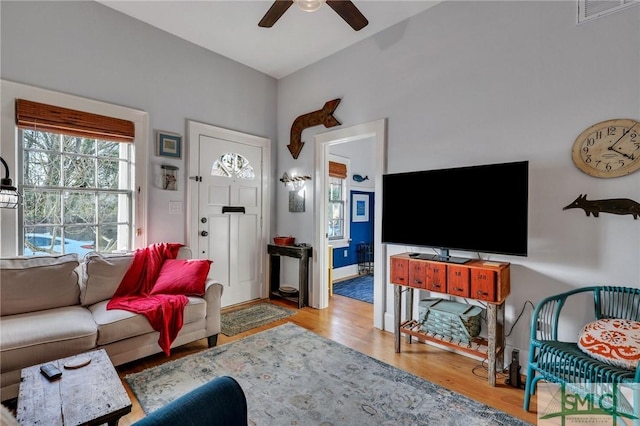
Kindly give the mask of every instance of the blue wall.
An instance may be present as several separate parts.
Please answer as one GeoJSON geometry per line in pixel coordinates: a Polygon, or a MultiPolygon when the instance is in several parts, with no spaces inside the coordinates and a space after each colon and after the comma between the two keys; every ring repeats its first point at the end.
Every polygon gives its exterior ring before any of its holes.
{"type": "Polygon", "coordinates": [[[357,252],[357,245],[360,243],[373,243],[373,231],[374,217],[375,193],[362,191],[350,191],[350,207],[354,206],[353,196],[357,194],[369,195],[369,220],[366,222],[353,222],[350,213],[350,230],[351,242],[348,247],[336,248],[333,252],[333,269],[358,263],[357,252]],[[347,252],[347,257],[344,256],[345,249],[347,252]]]}

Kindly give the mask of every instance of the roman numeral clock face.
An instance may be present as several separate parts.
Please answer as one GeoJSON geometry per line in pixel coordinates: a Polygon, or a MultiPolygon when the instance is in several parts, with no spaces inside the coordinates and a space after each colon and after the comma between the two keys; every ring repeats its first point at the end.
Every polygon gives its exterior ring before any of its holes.
{"type": "Polygon", "coordinates": [[[601,122],[593,125],[582,132],[574,142],[572,153],[572,159],[578,168],[589,175],[600,178],[611,178],[624,176],[640,169],[640,122],[630,119],[616,119],[601,122]]]}

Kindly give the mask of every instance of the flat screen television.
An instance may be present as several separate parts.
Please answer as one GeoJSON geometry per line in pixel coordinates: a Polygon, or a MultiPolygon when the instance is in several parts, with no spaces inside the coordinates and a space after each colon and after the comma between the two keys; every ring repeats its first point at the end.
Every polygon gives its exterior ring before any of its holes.
{"type": "Polygon", "coordinates": [[[528,226],[528,161],[513,162],[390,174],[383,175],[382,186],[382,243],[437,248],[440,254],[421,254],[417,257],[425,259],[437,259],[460,263],[471,259],[450,257],[449,250],[457,250],[486,253],[527,256],[528,226]]]}

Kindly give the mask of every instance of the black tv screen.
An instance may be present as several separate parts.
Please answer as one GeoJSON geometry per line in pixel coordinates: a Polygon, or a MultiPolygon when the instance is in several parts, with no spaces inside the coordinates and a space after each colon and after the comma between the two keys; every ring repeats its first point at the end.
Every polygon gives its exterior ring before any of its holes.
{"type": "Polygon", "coordinates": [[[382,196],[382,233],[381,238],[383,243],[437,248],[448,254],[448,249],[522,256],[527,256],[528,224],[528,161],[515,162],[400,173],[383,175],[382,196]]]}

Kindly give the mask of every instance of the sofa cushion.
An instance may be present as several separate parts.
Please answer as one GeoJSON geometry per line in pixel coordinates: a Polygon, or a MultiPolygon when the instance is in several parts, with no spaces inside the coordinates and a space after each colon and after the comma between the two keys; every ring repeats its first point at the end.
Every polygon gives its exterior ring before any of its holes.
{"type": "Polygon", "coordinates": [[[616,366],[631,370],[635,370],[640,362],[640,322],[623,319],[601,319],[585,325],[579,334],[578,346],[583,352],[600,361],[616,366]]]}
{"type": "Polygon", "coordinates": [[[112,297],[133,260],[133,253],[119,254],[102,254],[95,252],[90,252],[84,258],[82,279],[80,285],[80,301],[83,306],[93,305],[98,302],[106,300],[112,297]]]}
{"type": "Polygon", "coordinates": [[[152,289],[151,294],[158,294],[187,295],[202,296],[205,291],[205,284],[210,268],[212,261],[207,259],[166,259],[163,264],[158,277],[152,289]]]}
{"type": "Polygon", "coordinates": [[[80,353],[95,348],[97,337],[97,326],[89,310],[83,307],[76,305],[2,317],[2,338],[0,342],[0,355],[2,372],[10,371],[32,365],[80,353]]]}
{"type": "MultiPolygon", "coordinates": [[[[102,301],[88,307],[98,327],[98,345],[106,345],[121,340],[152,332],[154,331],[146,318],[142,315],[119,309],[106,310],[107,301],[102,301]]],[[[198,321],[206,317],[206,303],[204,299],[199,297],[188,297],[189,301],[184,310],[183,319],[183,324],[187,324],[198,321]]]]}
{"type": "Polygon", "coordinates": [[[2,316],[31,312],[79,304],[79,296],[78,275],[76,269],[79,265],[78,254],[66,254],[47,256],[20,257],[0,259],[0,293],[2,294],[0,308],[2,316]]]}

